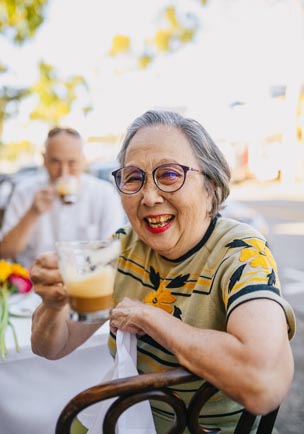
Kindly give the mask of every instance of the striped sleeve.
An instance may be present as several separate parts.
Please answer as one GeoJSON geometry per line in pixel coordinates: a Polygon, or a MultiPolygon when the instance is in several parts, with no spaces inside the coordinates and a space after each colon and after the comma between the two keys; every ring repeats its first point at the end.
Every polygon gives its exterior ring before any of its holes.
{"type": "Polygon", "coordinates": [[[228,250],[224,260],[222,264],[225,268],[222,290],[224,303],[227,314],[227,320],[234,309],[241,304],[250,300],[259,299],[270,299],[280,304],[284,311],[288,326],[288,332],[290,340],[294,336],[295,330],[295,316],[293,310],[287,301],[282,298],[277,266],[272,254],[265,240],[261,238],[251,238],[235,239],[225,246],[228,250]]]}

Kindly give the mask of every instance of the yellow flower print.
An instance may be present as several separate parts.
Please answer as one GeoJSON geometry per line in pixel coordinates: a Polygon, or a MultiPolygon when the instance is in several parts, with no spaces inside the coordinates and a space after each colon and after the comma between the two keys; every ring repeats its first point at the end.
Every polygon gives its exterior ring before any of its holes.
{"type": "Polygon", "coordinates": [[[253,239],[249,241],[247,239],[246,242],[251,245],[251,247],[243,248],[240,255],[240,261],[243,262],[250,260],[249,264],[253,267],[260,267],[264,268],[269,269],[270,267],[277,271],[277,267],[273,257],[269,249],[266,244],[266,242],[258,239],[253,239]]]}
{"type": "Polygon", "coordinates": [[[156,291],[154,290],[147,294],[145,298],[144,299],[144,303],[148,304],[149,305],[157,307],[162,309],[169,313],[173,313],[173,307],[174,306],[170,305],[176,301],[176,296],[172,295],[169,289],[161,287],[164,285],[160,284],[160,286],[156,291]]]}

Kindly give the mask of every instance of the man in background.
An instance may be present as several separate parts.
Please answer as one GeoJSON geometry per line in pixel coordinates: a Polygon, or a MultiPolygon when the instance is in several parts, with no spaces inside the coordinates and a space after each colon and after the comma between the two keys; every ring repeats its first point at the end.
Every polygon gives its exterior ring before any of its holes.
{"type": "Polygon", "coordinates": [[[1,232],[0,257],[14,259],[26,267],[30,267],[38,255],[45,251],[55,250],[55,241],[91,240],[98,239],[106,239],[124,223],[124,216],[119,197],[115,189],[109,182],[98,179],[94,176],[83,173],[85,168],[84,145],[82,137],[76,130],[69,128],[55,128],[49,131],[45,145],[44,160],[44,170],[24,182],[17,185],[5,212],[1,232]],[[72,176],[74,181],[75,202],[63,203],[59,195],[58,182],[67,176],[72,176]]]}

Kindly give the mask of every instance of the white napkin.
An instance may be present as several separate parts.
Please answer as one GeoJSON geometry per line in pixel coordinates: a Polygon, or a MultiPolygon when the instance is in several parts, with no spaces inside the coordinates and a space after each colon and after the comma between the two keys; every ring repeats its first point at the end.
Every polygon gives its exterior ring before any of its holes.
{"type": "MultiPolygon", "coordinates": [[[[110,369],[102,380],[104,382],[120,378],[138,375],[136,364],[137,357],[136,340],[136,335],[118,330],[116,338],[117,351],[113,368],[110,369]]],[[[149,401],[143,401],[133,406],[124,412],[119,418],[116,425],[116,434],[157,434],[155,428],[149,401]]],[[[105,414],[111,404],[116,398],[112,398],[89,407],[80,413],[78,417],[81,422],[89,429],[87,434],[100,434],[105,414]]]]}

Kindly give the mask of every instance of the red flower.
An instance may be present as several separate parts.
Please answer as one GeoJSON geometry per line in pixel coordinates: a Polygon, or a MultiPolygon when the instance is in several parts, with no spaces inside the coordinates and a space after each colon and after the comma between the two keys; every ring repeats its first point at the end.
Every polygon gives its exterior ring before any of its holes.
{"type": "Polygon", "coordinates": [[[9,297],[13,294],[27,294],[32,288],[32,284],[29,278],[29,271],[21,265],[17,263],[13,263],[2,260],[0,260],[0,355],[3,361],[5,359],[7,350],[5,340],[6,329],[10,326],[14,338],[16,351],[19,351],[19,348],[17,336],[13,322],[11,320],[11,316],[17,316],[19,315],[14,315],[9,312],[9,297]]]}
{"type": "Polygon", "coordinates": [[[31,283],[30,279],[27,278],[16,274],[11,274],[8,279],[9,283],[17,288],[19,294],[20,293],[26,293],[30,291],[32,287],[32,283],[31,283]]]}

